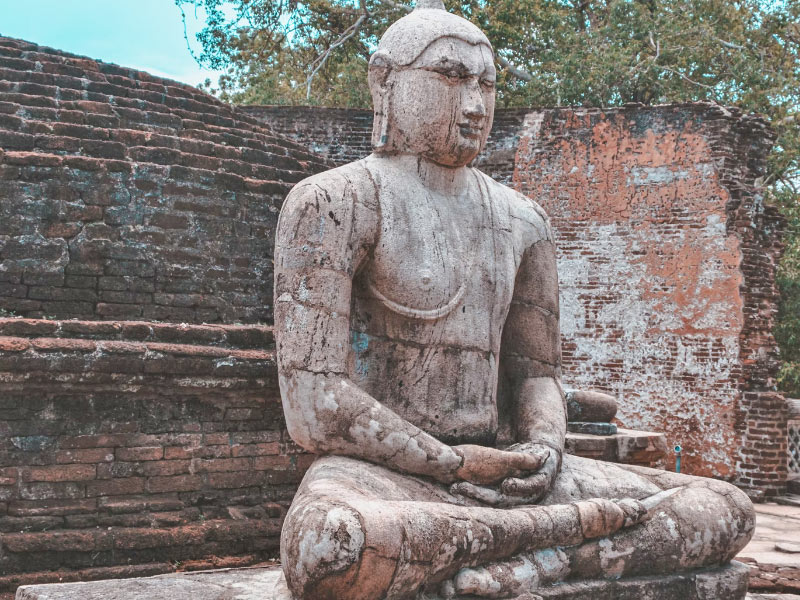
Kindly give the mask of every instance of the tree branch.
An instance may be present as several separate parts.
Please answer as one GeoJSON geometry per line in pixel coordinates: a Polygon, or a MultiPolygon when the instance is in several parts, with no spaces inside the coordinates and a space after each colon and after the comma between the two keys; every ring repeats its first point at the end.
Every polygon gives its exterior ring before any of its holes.
{"type": "Polygon", "coordinates": [[[381,4],[385,4],[390,6],[396,9],[400,9],[410,13],[413,9],[408,5],[399,3],[392,0],[378,0],[381,4]]]}
{"type": "Polygon", "coordinates": [[[714,38],[715,40],[725,47],[730,48],[728,49],[745,50],[747,49],[743,46],[730,42],[723,40],[719,38],[714,38]]]}
{"type": "Polygon", "coordinates": [[[507,70],[509,74],[520,80],[529,81],[533,81],[533,75],[526,71],[514,66],[507,60],[498,54],[495,54],[495,59],[500,66],[507,70]]]}
{"type": "Polygon", "coordinates": [[[353,25],[349,27],[320,55],[312,62],[312,70],[306,79],[307,91],[306,98],[310,99],[313,80],[315,76],[324,65],[334,50],[341,46],[358,32],[363,24],[371,15],[366,6],[366,0],[360,0],[360,5],[362,13],[353,25]]]}
{"type": "Polygon", "coordinates": [[[662,65],[654,65],[660,69],[669,72],[680,77],[689,83],[693,85],[705,88],[710,90],[714,89],[713,86],[694,81],[684,74],[669,67],[662,65]]]}

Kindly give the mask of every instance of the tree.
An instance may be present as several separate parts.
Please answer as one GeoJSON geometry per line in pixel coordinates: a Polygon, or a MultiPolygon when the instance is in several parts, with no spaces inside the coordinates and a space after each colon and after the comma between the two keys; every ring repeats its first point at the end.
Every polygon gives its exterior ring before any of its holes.
{"type": "MultiPolygon", "coordinates": [[[[707,100],[765,114],[780,135],[767,184],[778,182],[796,193],[800,172],[800,1],[788,0],[449,0],[449,9],[475,22],[485,31],[495,47],[500,74],[498,96],[502,106],[615,106],[632,101],[647,104],[707,100]]],[[[224,100],[240,103],[312,104],[365,107],[370,104],[365,75],[368,58],[384,30],[411,8],[407,3],[391,0],[175,0],[181,11],[192,8],[206,15],[206,26],[197,36],[203,48],[198,60],[216,69],[228,69],[215,90],[224,100]]]]}
{"type": "Polygon", "coordinates": [[[789,397],[800,398],[800,204],[795,196],[788,190],[784,190],[781,197],[783,213],[787,217],[788,228],[785,253],[778,272],[778,284],[780,288],[782,300],[775,335],[781,349],[783,362],[779,377],[779,386],[789,397]]]}
{"type": "MultiPolygon", "coordinates": [[[[494,46],[499,69],[498,96],[500,106],[617,106],[630,102],[649,104],[705,100],[738,107],[764,115],[779,134],[765,182],[771,195],[790,220],[786,258],[779,273],[783,302],[777,333],[787,360],[781,379],[785,388],[800,397],[800,270],[797,265],[800,240],[800,211],[797,206],[800,183],[800,0],[447,0],[448,8],[481,26],[494,46]]],[[[229,69],[215,91],[225,100],[241,103],[304,104],[358,107],[371,105],[365,77],[368,58],[387,26],[411,9],[409,3],[389,0],[175,0],[182,10],[193,8],[206,14],[206,27],[197,35],[203,50],[198,60],[213,67],[229,69]]]]}

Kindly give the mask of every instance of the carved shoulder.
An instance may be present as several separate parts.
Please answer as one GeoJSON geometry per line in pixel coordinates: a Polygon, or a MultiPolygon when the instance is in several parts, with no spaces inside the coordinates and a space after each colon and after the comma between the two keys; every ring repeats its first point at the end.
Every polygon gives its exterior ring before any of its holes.
{"type": "Polygon", "coordinates": [[[276,268],[290,268],[305,266],[317,266],[347,272],[351,277],[374,244],[378,229],[377,201],[375,187],[368,170],[364,166],[362,160],[308,178],[298,183],[291,191],[285,200],[280,214],[276,238],[276,268]]]}
{"type": "Polygon", "coordinates": [[[513,199],[510,203],[512,220],[513,225],[521,243],[523,252],[538,242],[545,241],[554,242],[549,219],[545,212],[538,203],[518,192],[513,191],[513,199]]]}
{"type": "Polygon", "coordinates": [[[549,218],[539,204],[517,192],[506,188],[510,194],[509,205],[511,223],[519,258],[518,270],[514,290],[514,302],[533,305],[554,315],[558,316],[558,283],[555,242],[549,218]]]}
{"type": "Polygon", "coordinates": [[[479,171],[484,184],[487,188],[493,201],[503,206],[509,217],[510,226],[514,235],[516,251],[520,257],[529,247],[540,241],[547,240],[552,242],[553,240],[548,216],[538,203],[507,186],[496,181],[479,171]]]}

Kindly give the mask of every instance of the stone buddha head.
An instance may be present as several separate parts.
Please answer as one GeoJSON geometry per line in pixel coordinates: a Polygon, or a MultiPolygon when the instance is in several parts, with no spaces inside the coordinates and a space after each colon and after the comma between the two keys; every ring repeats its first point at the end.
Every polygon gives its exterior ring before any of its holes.
{"type": "Polygon", "coordinates": [[[383,155],[408,154],[422,156],[438,164],[449,167],[464,167],[479,154],[485,144],[492,126],[495,98],[496,72],[491,44],[481,30],[467,20],[447,12],[441,0],[420,0],[413,12],[397,21],[385,33],[369,63],[369,85],[372,94],[375,114],[372,141],[375,152],[383,155]]]}

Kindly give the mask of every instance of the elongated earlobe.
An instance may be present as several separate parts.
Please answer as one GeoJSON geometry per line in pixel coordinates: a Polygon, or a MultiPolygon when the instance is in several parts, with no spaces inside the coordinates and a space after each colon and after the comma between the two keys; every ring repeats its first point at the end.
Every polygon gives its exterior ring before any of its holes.
{"type": "Polygon", "coordinates": [[[385,150],[390,146],[389,133],[390,109],[390,95],[386,92],[382,97],[380,105],[375,107],[375,117],[373,126],[372,141],[373,148],[377,153],[385,150]]]}
{"type": "Polygon", "coordinates": [[[389,77],[392,67],[391,63],[384,53],[379,51],[372,55],[370,60],[368,80],[373,99],[374,115],[372,138],[373,149],[377,152],[384,151],[389,145],[389,136],[391,107],[390,92],[388,88],[389,77]]]}

